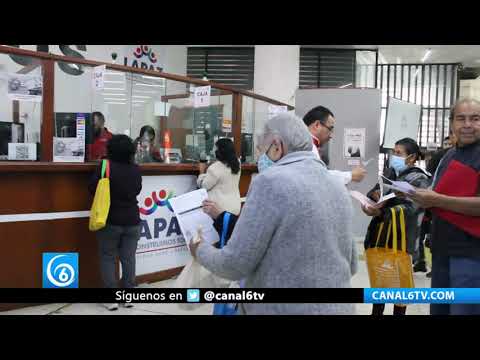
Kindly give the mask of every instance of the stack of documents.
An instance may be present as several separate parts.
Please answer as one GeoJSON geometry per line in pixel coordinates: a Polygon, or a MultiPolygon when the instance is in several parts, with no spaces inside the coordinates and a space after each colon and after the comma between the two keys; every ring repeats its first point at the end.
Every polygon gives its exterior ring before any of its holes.
{"type": "Polygon", "coordinates": [[[219,238],[218,234],[214,227],[212,218],[203,211],[202,204],[204,200],[208,199],[208,195],[206,189],[199,189],[170,199],[169,201],[176,216],[183,235],[188,246],[193,237],[197,234],[198,230],[201,229],[203,240],[211,244],[218,242],[219,238]]]}

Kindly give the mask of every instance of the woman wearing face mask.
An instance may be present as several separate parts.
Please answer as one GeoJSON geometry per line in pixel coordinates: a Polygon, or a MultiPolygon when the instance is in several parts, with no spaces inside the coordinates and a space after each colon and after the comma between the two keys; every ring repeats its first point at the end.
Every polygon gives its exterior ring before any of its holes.
{"type": "MultiPolygon", "coordinates": [[[[191,252],[201,265],[222,278],[233,280],[245,279],[245,288],[351,288],[351,278],[357,268],[357,255],[352,235],[352,204],[345,186],[329,173],[323,164],[312,152],[311,135],[302,120],[291,114],[283,113],[266,121],[256,149],[262,152],[258,162],[259,174],[252,180],[246,201],[228,242],[221,250],[203,241],[189,244],[191,252]]],[[[246,303],[239,306],[240,314],[353,314],[355,310],[354,304],[300,303],[246,303]]]]}
{"type": "MultiPolygon", "coordinates": [[[[410,138],[403,138],[395,143],[395,147],[392,154],[389,159],[389,168],[384,171],[384,176],[391,180],[400,181],[404,181],[417,188],[428,188],[430,184],[430,174],[422,169],[414,165],[421,157],[421,152],[417,142],[410,138]]],[[[377,224],[383,221],[391,208],[401,206],[405,215],[405,224],[407,243],[407,252],[414,257],[418,246],[418,240],[421,221],[423,214],[423,209],[419,208],[414,202],[408,199],[398,192],[396,197],[385,202],[380,209],[362,207],[363,212],[367,215],[373,217],[365,241],[365,248],[375,247],[376,243],[374,238],[371,234],[372,229],[375,229],[377,224]]],[[[379,184],[375,184],[377,185],[366,195],[376,202],[380,198],[379,184]]],[[[384,310],[384,304],[374,304],[372,315],[382,315],[384,310]]],[[[406,312],[406,306],[394,305],[394,315],[404,315],[406,312]]]]}
{"type": "Polygon", "coordinates": [[[139,137],[136,138],[134,143],[136,151],[135,159],[137,163],[162,162],[163,160],[159,148],[155,144],[155,131],[152,126],[145,125],[140,130],[139,137]]]}
{"type": "Polygon", "coordinates": [[[235,215],[239,215],[241,206],[241,201],[240,196],[239,185],[241,173],[240,162],[236,155],[233,142],[227,138],[222,138],[215,143],[216,149],[215,153],[217,161],[207,168],[205,163],[200,163],[199,168],[200,174],[197,181],[198,186],[207,190],[209,200],[215,202],[226,211],[235,215]]]}

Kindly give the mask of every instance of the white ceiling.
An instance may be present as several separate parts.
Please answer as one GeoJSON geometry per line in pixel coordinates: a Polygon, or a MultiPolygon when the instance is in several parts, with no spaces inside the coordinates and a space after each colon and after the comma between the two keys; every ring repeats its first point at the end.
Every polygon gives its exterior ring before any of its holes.
{"type": "Polygon", "coordinates": [[[431,49],[431,54],[426,61],[428,63],[437,63],[441,62],[446,63],[453,63],[460,62],[466,67],[480,67],[480,45],[378,45],[379,55],[379,62],[380,59],[389,63],[395,63],[399,62],[404,63],[420,63],[428,48],[431,49]]]}
{"type": "Polygon", "coordinates": [[[426,62],[427,63],[461,63],[466,67],[480,67],[480,45],[331,45],[325,46],[319,45],[313,47],[326,48],[366,49],[378,49],[379,53],[379,63],[420,63],[428,48],[432,50],[430,55],[426,62]]]}

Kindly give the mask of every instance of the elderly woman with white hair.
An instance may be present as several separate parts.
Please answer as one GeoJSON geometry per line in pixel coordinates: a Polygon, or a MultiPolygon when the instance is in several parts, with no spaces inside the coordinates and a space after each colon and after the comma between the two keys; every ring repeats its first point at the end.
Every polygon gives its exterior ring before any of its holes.
{"type": "MultiPolygon", "coordinates": [[[[245,288],[351,288],[351,278],[357,268],[357,254],[352,235],[352,204],[346,188],[331,175],[320,160],[316,159],[311,150],[311,137],[305,124],[296,116],[284,113],[267,121],[256,148],[262,152],[258,162],[259,174],[252,181],[246,201],[229,241],[221,250],[203,241],[190,244],[192,254],[201,265],[220,277],[233,280],[245,279],[245,288]]],[[[293,304],[281,303],[249,303],[240,305],[240,312],[244,314],[355,314],[354,304],[301,303],[293,304]]]]}

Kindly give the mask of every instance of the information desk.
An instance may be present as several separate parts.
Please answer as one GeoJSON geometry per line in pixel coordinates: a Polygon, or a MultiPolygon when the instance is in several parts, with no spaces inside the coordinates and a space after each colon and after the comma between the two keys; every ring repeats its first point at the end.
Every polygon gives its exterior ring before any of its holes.
{"type": "MultiPolygon", "coordinates": [[[[0,237],[1,245],[0,278],[0,288],[42,288],[42,254],[46,252],[77,252],[79,257],[79,288],[101,287],[97,241],[94,233],[88,230],[88,214],[93,198],[88,191],[88,182],[97,164],[91,163],[52,163],[0,162],[0,237]]],[[[137,282],[141,283],[158,281],[170,278],[180,272],[188,258],[189,254],[172,213],[167,206],[154,207],[154,202],[146,199],[155,192],[159,200],[166,197],[178,195],[195,187],[195,180],[199,173],[197,164],[142,164],[143,186],[142,192],[138,198],[140,207],[150,214],[141,216],[145,221],[142,227],[142,233],[137,252],[137,282]]],[[[241,197],[245,197],[250,183],[252,173],[256,172],[256,165],[243,165],[240,186],[241,197]]],[[[0,311],[33,304],[0,304],[0,311]]]]}

